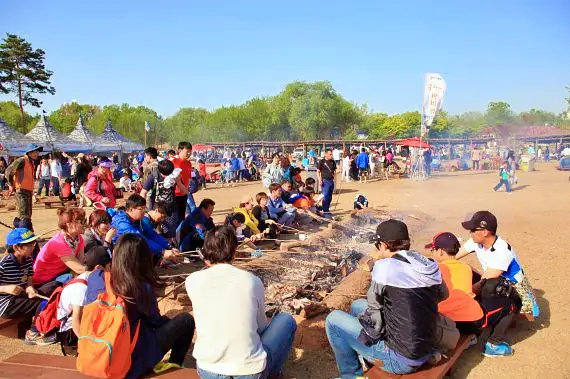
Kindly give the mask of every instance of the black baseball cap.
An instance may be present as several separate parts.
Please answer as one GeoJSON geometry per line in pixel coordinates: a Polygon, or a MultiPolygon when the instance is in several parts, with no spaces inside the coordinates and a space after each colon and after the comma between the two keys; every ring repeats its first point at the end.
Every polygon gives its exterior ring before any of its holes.
{"type": "Polygon", "coordinates": [[[461,223],[463,227],[468,230],[488,230],[494,233],[496,233],[498,225],[497,224],[497,219],[491,212],[487,211],[479,211],[474,213],[471,219],[467,221],[461,223]]]}
{"type": "Polygon", "coordinates": [[[443,232],[437,234],[433,237],[431,242],[425,245],[425,249],[431,249],[433,248],[438,249],[455,250],[459,251],[460,245],[458,238],[452,233],[448,232],[443,232]]]}
{"type": "Polygon", "coordinates": [[[111,257],[106,247],[100,246],[96,246],[89,249],[84,255],[84,262],[85,266],[89,268],[93,268],[99,265],[104,267],[106,265],[111,262],[111,257]]]}
{"type": "Polygon", "coordinates": [[[376,233],[370,240],[370,243],[376,243],[385,241],[409,240],[409,236],[408,229],[405,223],[401,221],[393,219],[390,219],[379,224],[377,228],[376,233]]]}

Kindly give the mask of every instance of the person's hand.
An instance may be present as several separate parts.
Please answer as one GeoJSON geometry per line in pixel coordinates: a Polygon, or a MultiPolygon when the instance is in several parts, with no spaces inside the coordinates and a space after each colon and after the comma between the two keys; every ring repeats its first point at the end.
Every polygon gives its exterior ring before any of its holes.
{"type": "Polygon", "coordinates": [[[249,238],[250,242],[255,243],[258,239],[259,241],[259,239],[258,235],[253,235],[249,238]]]}
{"type": "Polygon", "coordinates": [[[13,285],[8,285],[10,286],[6,286],[6,293],[16,296],[20,295],[24,290],[21,286],[13,285]]]}
{"type": "Polygon", "coordinates": [[[8,196],[10,196],[14,194],[14,187],[12,185],[8,185],[8,196]]]}
{"type": "Polygon", "coordinates": [[[276,224],[276,223],[275,221],[271,219],[267,219],[266,221],[265,219],[265,223],[269,225],[276,224]]]}
{"type": "Polygon", "coordinates": [[[177,262],[181,260],[182,257],[177,249],[173,249],[171,250],[165,250],[164,254],[163,255],[163,259],[169,261],[177,263],[177,262]]]}
{"type": "Polygon", "coordinates": [[[106,197],[104,197],[101,199],[101,203],[105,204],[109,204],[110,203],[110,199],[106,197]]]}
{"type": "Polygon", "coordinates": [[[36,297],[36,296],[38,293],[36,289],[32,286],[28,286],[25,291],[28,296],[29,299],[36,297]]]}

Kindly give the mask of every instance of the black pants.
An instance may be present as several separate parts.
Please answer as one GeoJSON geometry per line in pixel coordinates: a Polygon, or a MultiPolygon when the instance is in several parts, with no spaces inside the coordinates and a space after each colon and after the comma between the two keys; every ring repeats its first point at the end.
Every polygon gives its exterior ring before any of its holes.
{"type": "Polygon", "coordinates": [[[467,335],[471,334],[480,335],[482,331],[482,326],[485,320],[485,316],[479,320],[475,321],[456,321],[456,326],[460,334],[464,334],[467,335]]]}
{"type": "Polygon", "coordinates": [[[175,202],[173,212],[176,216],[176,226],[178,226],[185,218],[186,209],[187,201],[187,195],[183,195],[185,196],[176,196],[175,198],[175,202]]]}
{"type": "Polygon", "coordinates": [[[509,296],[485,296],[481,298],[480,303],[482,308],[485,313],[482,328],[491,328],[492,331],[488,342],[495,343],[503,342],[507,331],[511,324],[515,314],[519,312],[522,304],[520,298],[514,293],[509,296]]]}
{"type": "Polygon", "coordinates": [[[169,321],[164,325],[156,330],[157,342],[163,354],[166,354],[170,349],[171,351],[169,362],[181,365],[183,362],[192,341],[195,325],[193,317],[187,313],[181,313],[169,321]]]}
{"type": "MultiPolygon", "coordinates": [[[[43,299],[37,298],[30,298],[25,294],[12,298],[2,317],[5,318],[16,318],[26,316],[35,316],[39,311],[39,307],[43,299]]],[[[36,289],[41,295],[49,297],[54,290],[62,284],[54,281],[45,284],[36,289]]]]}

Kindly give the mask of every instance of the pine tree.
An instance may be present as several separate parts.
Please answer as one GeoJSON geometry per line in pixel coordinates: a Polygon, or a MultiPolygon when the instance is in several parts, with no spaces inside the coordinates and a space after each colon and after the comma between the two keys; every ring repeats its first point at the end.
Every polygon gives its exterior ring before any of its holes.
{"type": "Polygon", "coordinates": [[[36,96],[43,93],[55,94],[55,89],[51,84],[50,79],[53,73],[45,68],[44,61],[45,52],[41,49],[33,49],[30,43],[24,39],[16,35],[7,33],[7,36],[0,45],[0,92],[7,94],[11,93],[18,96],[21,119],[20,117],[22,131],[25,131],[24,123],[25,119],[24,106],[29,104],[35,107],[41,107],[42,103],[36,96]]]}

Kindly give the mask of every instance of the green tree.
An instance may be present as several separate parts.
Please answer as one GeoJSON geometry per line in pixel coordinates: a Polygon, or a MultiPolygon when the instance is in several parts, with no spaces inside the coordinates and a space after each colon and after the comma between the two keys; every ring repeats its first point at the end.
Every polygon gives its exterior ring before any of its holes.
{"type": "Polygon", "coordinates": [[[514,115],[509,104],[500,100],[499,102],[491,102],[488,104],[487,111],[485,115],[485,119],[488,126],[495,126],[512,122],[514,118],[514,115]]]}
{"type": "Polygon", "coordinates": [[[83,115],[83,120],[86,125],[90,125],[90,122],[94,115],[101,111],[100,106],[85,104],[79,104],[75,101],[70,103],[65,103],[49,115],[50,123],[58,130],[66,134],[70,133],[74,128],[79,118],[79,114],[83,115]]]}
{"type": "Polygon", "coordinates": [[[544,124],[553,125],[558,125],[561,120],[556,114],[542,110],[533,108],[526,112],[521,112],[519,115],[520,121],[526,125],[546,125],[544,124]]]}
{"type": "Polygon", "coordinates": [[[7,36],[0,45],[0,92],[7,94],[12,93],[17,96],[20,110],[20,125],[23,131],[25,127],[25,117],[24,106],[29,104],[34,107],[41,107],[42,103],[37,97],[37,95],[46,93],[55,94],[55,89],[51,84],[50,79],[53,73],[45,68],[44,62],[45,52],[40,49],[33,49],[31,44],[24,39],[16,35],[7,33],[7,36]]]}
{"type": "MultiPolygon", "coordinates": [[[[2,101],[0,104],[0,118],[10,126],[16,128],[21,123],[21,119],[20,110],[17,103],[13,101],[2,101]]],[[[24,125],[29,126],[30,123],[37,121],[34,117],[29,114],[25,112],[24,115],[24,125]]],[[[29,128],[26,128],[22,131],[25,132],[29,130],[29,128]]]]}

